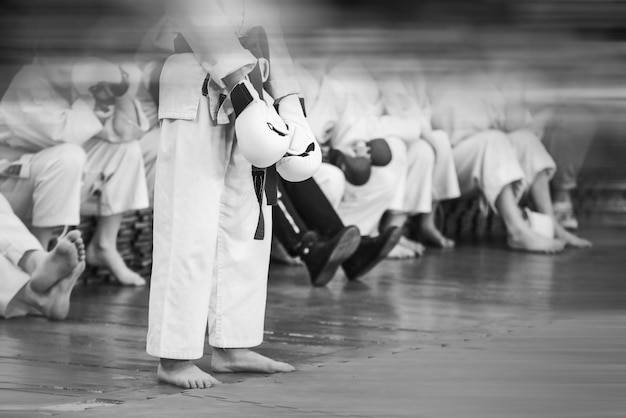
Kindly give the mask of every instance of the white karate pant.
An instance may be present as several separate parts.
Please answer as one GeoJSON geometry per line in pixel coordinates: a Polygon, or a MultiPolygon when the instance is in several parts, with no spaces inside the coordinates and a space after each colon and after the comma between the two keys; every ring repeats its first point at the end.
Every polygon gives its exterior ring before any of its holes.
{"type": "Polygon", "coordinates": [[[335,166],[327,163],[322,163],[319,169],[313,177],[316,182],[334,209],[337,210],[343,198],[345,191],[347,182],[345,178],[345,175],[342,170],[335,166]]]}
{"type": "Polygon", "coordinates": [[[7,318],[28,314],[28,308],[12,303],[17,295],[30,279],[29,275],[17,265],[27,251],[43,251],[42,246],[14,213],[9,203],[4,196],[0,193],[0,316],[7,318]]]}
{"type": "MultiPolygon", "coordinates": [[[[139,144],[135,142],[114,144],[98,139],[91,139],[82,147],[70,144],[62,144],[48,148],[29,156],[30,174],[28,178],[0,177],[0,192],[4,194],[18,216],[25,222],[37,227],[51,227],[63,225],[78,225],[80,221],[80,214],[88,215],[109,216],[147,207],[149,203],[143,161],[139,144]]],[[[18,159],[26,153],[12,149],[11,159],[18,159]]]]}
{"type": "Polygon", "coordinates": [[[480,191],[487,204],[496,212],[495,203],[503,189],[509,185],[513,185],[513,192],[518,200],[534,182],[539,173],[547,171],[550,178],[554,173],[556,165],[538,137],[529,131],[521,130],[507,134],[496,130],[490,130],[475,134],[460,141],[453,149],[453,154],[462,195],[468,195],[480,191]]]}
{"type": "Polygon", "coordinates": [[[383,213],[388,209],[394,209],[391,204],[397,192],[399,179],[405,178],[407,161],[407,149],[404,141],[396,137],[385,138],[392,152],[392,159],[388,165],[380,167],[372,167],[372,172],[369,181],[360,187],[347,183],[344,197],[337,210],[340,217],[345,225],[356,225],[360,230],[362,235],[377,235],[379,222],[383,213]]]}
{"type": "Polygon", "coordinates": [[[252,183],[251,165],[241,154],[233,135],[232,125],[214,125],[210,119],[207,100],[201,96],[196,120],[164,119],[157,161],[155,192],[154,251],[150,296],[147,353],[156,357],[176,359],[196,359],[202,357],[206,332],[208,324],[210,346],[225,348],[244,348],[259,345],[263,338],[264,321],[272,226],[271,207],[264,202],[265,240],[253,240],[259,213],[259,206],[252,183]]]}
{"type": "Polygon", "coordinates": [[[451,146],[447,134],[442,130],[433,131],[433,144],[422,139],[408,143],[407,158],[407,171],[406,176],[402,178],[391,208],[412,213],[431,213],[434,202],[456,198],[460,196],[460,190],[451,146]]]}

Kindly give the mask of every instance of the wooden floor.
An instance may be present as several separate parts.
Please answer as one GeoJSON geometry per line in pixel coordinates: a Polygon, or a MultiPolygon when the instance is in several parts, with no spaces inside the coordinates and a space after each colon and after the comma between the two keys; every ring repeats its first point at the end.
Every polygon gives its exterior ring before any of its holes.
{"type": "MultiPolygon", "coordinates": [[[[217,375],[225,384],[205,391],[181,391],[155,381],[155,361],[145,354],[148,290],[123,288],[105,283],[78,284],[74,292],[68,321],[50,322],[39,317],[0,321],[0,416],[15,417],[40,416],[260,416],[452,416],[625,417],[626,409],[626,229],[592,229],[583,232],[597,244],[591,251],[569,251],[555,257],[511,252],[503,248],[500,240],[465,241],[452,251],[429,250],[422,259],[406,261],[386,260],[360,282],[349,283],[341,273],[325,288],[310,288],[304,268],[276,265],[271,267],[265,341],[258,351],[294,364],[299,371],[285,376],[217,375]]],[[[208,369],[211,353],[209,348],[200,365],[208,369]]]]}

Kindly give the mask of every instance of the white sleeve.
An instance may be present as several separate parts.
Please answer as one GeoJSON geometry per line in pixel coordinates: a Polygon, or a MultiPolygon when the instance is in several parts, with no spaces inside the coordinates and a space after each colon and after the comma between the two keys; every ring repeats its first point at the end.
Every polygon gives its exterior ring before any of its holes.
{"type": "Polygon", "coordinates": [[[90,105],[80,98],[71,104],[57,98],[36,84],[28,86],[16,86],[15,96],[11,106],[19,110],[19,119],[10,127],[16,136],[26,139],[46,139],[55,142],[81,145],[101,131],[103,126],[90,105]]]}
{"type": "Polygon", "coordinates": [[[198,61],[216,83],[223,87],[223,78],[241,69],[246,75],[253,69],[257,61],[255,57],[241,45],[233,27],[232,27],[228,18],[216,0],[167,0],[166,4],[168,13],[175,27],[183,36],[193,51],[198,61]]]}

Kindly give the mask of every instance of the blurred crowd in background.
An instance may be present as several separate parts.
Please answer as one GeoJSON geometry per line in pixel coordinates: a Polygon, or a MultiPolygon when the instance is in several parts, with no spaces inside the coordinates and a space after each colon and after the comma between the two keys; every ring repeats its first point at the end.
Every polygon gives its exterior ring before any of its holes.
{"type": "MultiPolygon", "coordinates": [[[[626,9],[621,2],[606,0],[540,0],[519,2],[511,0],[483,0],[470,2],[455,0],[426,0],[411,2],[401,0],[371,1],[326,0],[322,1],[284,0],[280,4],[293,54],[303,49],[308,54],[361,54],[377,56],[383,59],[415,56],[432,65],[432,70],[436,71],[453,61],[471,58],[489,59],[492,54],[520,63],[534,66],[557,77],[568,73],[582,86],[620,84],[623,76],[622,65],[626,53],[624,20],[626,9]]],[[[102,42],[121,53],[133,51],[145,32],[163,14],[159,1],[87,0],[83,1],[61,0],[8,0],[3,2],[0,17],[0,48],[3,52],[3,63],[20,63],[32,54],[33,42],[38,38],[54,38],[62,48],[86,42],[83,34],[97,23],[102,28],[102,42]]]]}
{"type": "MultiPolygon", "coordinates": [[[[296,67],[304,98],[311,105],[309,122],[319,142],[349,157],[325,156],[326,170],[300,190],[285,183],[273,227],[283,249],[282,260],[301,257],[308,266],[313,285],[325,285],[339,266],[337,260],[328,268],[334,249],[343,241],[354,243],[342,266],[349,278],[359,278],[384,257],[419,257],[427,244],[450,249],[455,243],[436,229],[435,216],[438,202],[481,191],[485,205],[504,216],[511,248],[555,254],[567,246],[587,247],[592,244],[565,230],[578,228],[570,191],[574,189],[591,143],[600,143],[608,151],[594,164],[606,176],[625,175],[622,160],[625,141],[621,136],[626,99],[624,68],[626,57],[626,5],[610,0],[511,0],[337,1],[274,0],[281,13],[284,37],[296,67]],[[529,194],[539,212],[558,221],[547,240],[528,230],[516,203],[529,194]],[[369,147],[368,174],[357,179],[345,161],[359,156],[356,144],[369,147]],[[423,242],[401,236],[408,219],[417,215],[423,242]],[[388,156],[377,164],[377,148],[388,156]],[[305,201],[316,193],[319,199],[310,206],[305,201]],[[326,223],[316,230],[313,224],[322,217],[326,223]]],[[[101,218],[85,260],[106,268],[124,285],[144,285],[147,281],[126,266],[114,247],[123,212],[143,209],[151,203],[159,131],[158,112],[159,79],[164,61],[175,52],[177,33],[164,18],[163,5],[157,0],[4,0],[0,10],[0,94],[4,95],[0,113],[0,143],[10,162],[72,141],[49,137],[50,126],[66,129],[70,122],[49,116],[60,109],[75,111],[79,97],[86,98],[85,111],[93,120],[94,133],[79,132],[89,121],[69,133],[82,147],[77,158],[94,172],[111,174],[95,180],[87,193],[100,202],[95,214],[101,218]],[[53,60],[71,58],[81,65],[64,66],[53,60]],[[45,104],[39,82],[51,91],[45,104]],[[98,102],[102,90],[110,104],[98,102]],[[107,183],[111,202],[103,202],[107,183]]],[[[18,191],[17,181],[2,179],[0,190],[17,214],[23,196],[31,197],[39,182],[18,191]]],[[[42,219],[61,212],[28,207],[28,199],[22,221],[31,222],[40,209],[42,219]]],[[[36,238],[48,249],[52,231],[39,231],[36,238]]],[[[69,220],[60,220],[52,225],[76,225],[78,206],[69,220]]],[[[50,161],[67,159],[69,153],[62,151],[50,161]]],[[[82,180],[77,173],[76,201],[82,180]]]]}

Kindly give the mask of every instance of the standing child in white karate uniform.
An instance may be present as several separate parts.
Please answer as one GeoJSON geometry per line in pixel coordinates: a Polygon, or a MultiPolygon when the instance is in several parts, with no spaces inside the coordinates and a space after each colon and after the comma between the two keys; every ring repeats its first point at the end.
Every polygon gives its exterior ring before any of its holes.
{"type": "Polygon", "coordinates": [[[214,372],[250,372],[273,373],[294,371],[292,366],[263,356],[248,349],[262,343],[271,237],[271,168],[262,170],[275,164],[279,175],[288,180],[303,180],[312,176],[321,162],[321,153],[305,120],[297,93],[299,89],[286,48],[271,19],[273,11],[262,1],[171,0],[168,4],[169,17],[182,36],[178,53],[168,59],[161,75],[159,117],[162,121],[155,187],[154,253],[150,300],[147,353],[160,359],[157,376],[162,381],[185,388],[206,388],[218,382],[211,375],[199,369],[192,361],[203,357],[207,327],[212,352],[211,367],[214,372]],[[269,60],[256,56],[242,46],[239,38],[251,35],[251,29],[260,25],[267,31],[269,60]],[[264,79],[265,92],[256,91],[256,76],[264,79]],[[290,172],[295,159],[297,167],[307,167],[302,172],[290,172]],[[278,103],[278,115],[272,106],[278,103]],[[268,184],[263,192],[263,178],[268,184]]]}

